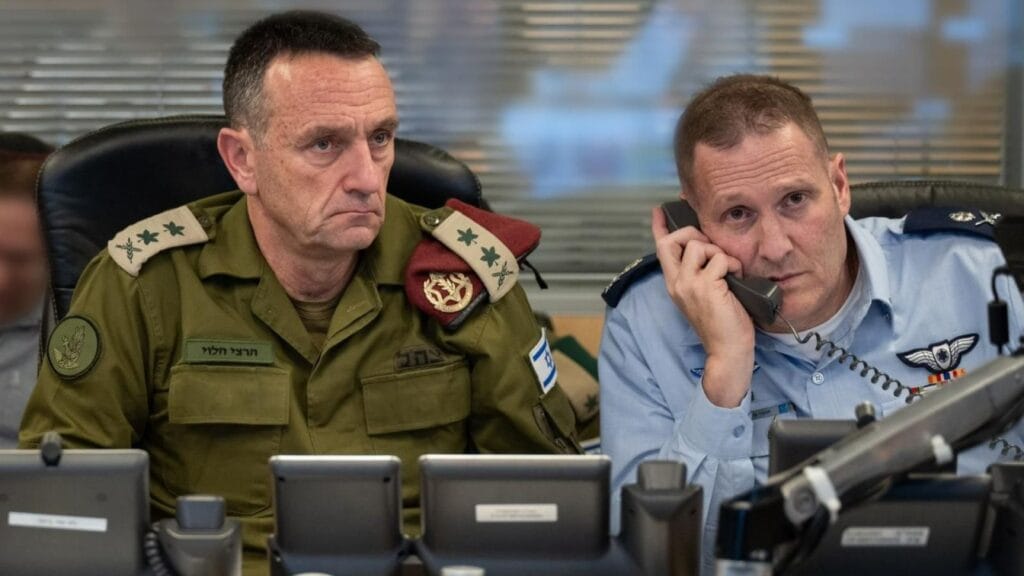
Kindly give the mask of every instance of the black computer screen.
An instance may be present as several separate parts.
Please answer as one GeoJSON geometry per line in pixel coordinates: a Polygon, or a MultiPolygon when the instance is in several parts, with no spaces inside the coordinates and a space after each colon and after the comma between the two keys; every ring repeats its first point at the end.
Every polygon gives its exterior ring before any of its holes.
{"type": "Polygon", "coordinates": [[[144,535],[149,525],[148,455],[142,450],[65,450],[57,466],[46,466],[36,450],[0,450],[0,574],[45,575],[139,574],[145,567],[142,544],[144,535]]]}
{"type": "Polygon", "coordinates": [[[336,576],[355,575],[393,574],[400,564],[404,540],[401,530],[400,460],[392,456],[276,456],[269,459],[274,481],[275,531],[270,543],[272,573],[326,572],[336,576]]]}
{"type": "Polygon", "coordinates": [[[808,576],[822,574],[837,576],[860,576],[864,574],[900,574],[910,576],[941,574],[945,576],[967,576],[976,570],[990,486],[989,476],[958,476],[947,474],[922,474],[905,479],[895,484],[880,498],[842,509],[835,523],[830,524],[820,542],[806,561],[782,573],[788,576],[808,576]]]}
{"type": "Polygon", "coordinates": [[[609,520],[608,511],[610,460],[603,456],[477,456],[428,455],[420,458],[422,486],[422,542],[432,553],[450,557],[479,557],[494,556],[534,558],[594,558],[606,552],[609,541],[609,520]]]}
{"type": "MultiPolygon", "coordinates": [[[[813,553],[803,562],[783,573],[792,576],[807,576],[816,574],[857,575],[870,573],[967,575],[974,569],[978,543],[989,491],[989,478],[985,476],[955,476],[955,460],[940,469],[930,462],[921,466],[907,478],[895,478],[892,483],[866,501],[842,509],[836,522],[829,525],[813,553]]],[[[769,475],[785,471],[826,449],[857,430],[855,420],[775,420],[769,432],[769,475]]]]}
{"type": "Polygon", "coordinates": [[[275,481],[274,501],[275,509],[275,535],[278,545],[295,553],[332,554],[372,553],[376,551],[389,551],[401,542],[400,460],[391,456],[274,456],[270,462],[275,481]]]}
{"type": "Polygon", "coordinates": [[[800,419],[790,420],[776,419],[769,428],[769,475],[791,468],[837,442],[857,429],[855,420],[832,420],[800,419]]]}

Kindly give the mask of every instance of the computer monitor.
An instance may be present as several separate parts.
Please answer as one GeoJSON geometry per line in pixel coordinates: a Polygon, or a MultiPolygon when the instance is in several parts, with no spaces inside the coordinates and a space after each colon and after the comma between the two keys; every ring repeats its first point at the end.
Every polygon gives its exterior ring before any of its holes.
{"type": "Polygon", "coordinates": [[[352,575],[395,574],[404,558],[405,540],[401,531],[400,460],[392,456],[274,456],[269,460],[274,483],[275,530],[270,543],[272,573],[326,572],[337,576],[352,575]]]}
{"type": "Polygon", "coordinates": [[[776,419],[769,428],[769,476],[785,470],[804,461],[837,442],[857,429],[855,420],[794,419],[792,420],[776,419]]]}
{"type": "Polygon", "coordinates": [[[620,562],[620,549],[610,546],[609,525],[610,460],[605,456],[472,455],[428,455],[420,458],[422,533],[417,550],[429,573],[437,573],[444,565],[471,565],[484,567],[488,576],[520,574],[544,575],[599,574],[630,574],[631,570],[620,562]]]}
{"type": "Polygon", "coordinates": [[[884,574],[966,576],[974,573],[978,567],[979,553],[991,482],[989,476],[958,476],[947,474],[912,476],[894,485],[882,498],[843,509],[835,523],[828,525],[823,537],[806,561],[783,572],[787,576],[807,576],[825,574],[832,576],[859,576],[865,574],[884,574]]]}
{"type": "Polygon", "coordinates": [[[0,450],[0,574],[80,576],[102,574],[140,574],[145,568],[143,541],[149,522],[148,457],[142,450],[65,450],[57,465],[47,467],[36,450],[0,450]]]}
{"type": "MultiPolygon", "coordinates": [[[[768,435],[769,441],[769,475],[773,475],[797,465],[848,436],[857,430],[856,422],[852,420],[800,419],[776,419],[770,426],[768,435]]],[[[939,466],[932,462],[927,462],[914,469],[915,473],[956,472],[956,456],[949,463],[939,466]]]]}
{"type": "MultiPolygon", "coordinates": [[[[829,526],[808,560],[783,573],[792,576],[827,574],[838,576],[870,573],[967,575],[974,569],[978,547],[978,539],[987,504],[990,482],[987,476],[955,476],[955,460],[940,469],[930,462],[915,469],[913,475],[896,483],[884,493],[870,500],[842,510],[837,521],[829,526]]],[[[769,475],[788,470],[857,431],[856,421],[800,419],[774,421],[769,432],[769,475]]]]}

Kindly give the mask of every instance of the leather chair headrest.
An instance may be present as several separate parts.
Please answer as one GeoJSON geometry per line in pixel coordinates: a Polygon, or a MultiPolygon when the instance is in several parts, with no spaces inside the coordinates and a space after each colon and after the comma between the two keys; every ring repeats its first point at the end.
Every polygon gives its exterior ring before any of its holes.
{"type": "Polygon", "coordinates": [[[885,181],[861,183],[851,186],[852,205],[850,214],[855,218],[874,216],[899,218],[916,208],[931,206],[940,206],[975,209],[1006,214],[1024,214],[1024,193],[1020,190],[978,183],[934,180],[908,180],[904,181],[885,181]]]}

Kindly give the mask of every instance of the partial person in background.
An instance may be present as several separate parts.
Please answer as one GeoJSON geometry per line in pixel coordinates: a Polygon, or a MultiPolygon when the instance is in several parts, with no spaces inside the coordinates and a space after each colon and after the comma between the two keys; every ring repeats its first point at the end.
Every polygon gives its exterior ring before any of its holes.
{"type": "Polygon", "coordinates": [[[32,136],[16,133],[1,133],[0,138],[0,448],[16,447],[18,430],[22,413],[36,380],[39,352],[40,332],[45,309],[44,298],[46,282],[46,257],[35,202],[35,185],[37,173],[52,147],[32,136]]]}

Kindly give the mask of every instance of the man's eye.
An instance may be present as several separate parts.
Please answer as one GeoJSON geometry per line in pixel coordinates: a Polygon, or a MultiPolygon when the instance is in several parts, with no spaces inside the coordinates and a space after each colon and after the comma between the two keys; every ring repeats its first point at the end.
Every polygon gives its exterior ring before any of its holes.
{"type": "Polygon", "coordinates": [[[313,144],[313,148],[318,151],[325,152],[330,150],[333,144],[327,139],[323,138],[315,140],[313,144]]]}
{"type": "Polygon", "coordinates": [[[383,147],[390,143],[392,136],[390,132],[381,130],[377,132],[372,135],[372,141],[375,146],[383,147]]]}
{"type": "Polygon", "coordinates": [[[740,221],[747,217],[749,211],[744,208],[733,208],[727,211],[725,215],[727,221],[740,221]]]}
{"type": "Polygon", "coordinates": [[[802,204],[807,201],[808,195],[804,192],[796,192],[791,194],[787,198],[787,203],[791,206],[796,206],[802,204]]]}

